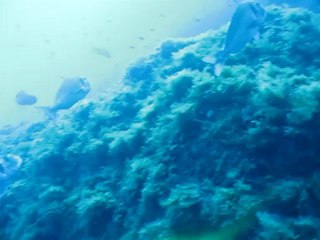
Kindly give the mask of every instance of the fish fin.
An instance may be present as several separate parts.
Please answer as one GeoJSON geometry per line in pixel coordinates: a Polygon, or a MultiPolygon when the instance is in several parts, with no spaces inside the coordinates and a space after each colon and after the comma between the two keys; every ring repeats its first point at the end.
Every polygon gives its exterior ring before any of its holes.
{"type": "Polygon", "coordinates": [[[202,61],[202,62],[214,65],[215,63],[216,65],[217,59],[215,57],[211,56],[207,55],[209,56],[206,56],[201,59],[202,61]]]}
{"type": "Polygon", "coordinates": [[[215,76],[220,76],[223,69],[223,65],[224,66],[222,63],[219,63],[215,64],[214,68],[214,72],[215,76]]]}
{"type": "Polygon", "coordinates": [[[202,61],[206,63],[214,65],[221,62],[225,62],[225,61],[229,54],[229,50],[228,52],[225,48],[224,50],[219,51],[214,54],[214,56],[210,55],[208,55],[202,58],[202,61]]]}
{"type": "MultiPolygon", "coordinates": [[[[223,69],[224,64],[219,61],[220,60],[215,57],[209,56],[205,56],[207,57],[202,58],[202,61],[209,64],[214,65],[214,72],[215,76],[220,76],[220,75],[222,71],[222,67],[223,69]]],[[[222,59],[222,54],[219,53],[217,57],[221,57],[222,59]]]]}

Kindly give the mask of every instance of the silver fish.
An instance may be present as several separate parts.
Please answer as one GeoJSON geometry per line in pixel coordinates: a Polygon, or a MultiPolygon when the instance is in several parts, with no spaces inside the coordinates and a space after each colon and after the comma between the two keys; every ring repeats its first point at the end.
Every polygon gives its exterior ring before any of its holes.
{"type": "Polygon", "coordinates": [[[86,78],[70,78],[72,79],[68,79],[64,80],[57,92],[55,98],[54,106],[51,107],[51,110],[56,111],[64,109],[67,109],[71,107],[80,100],[82,100],[89,92],[91,90],[90,85],[86,78]]]}
{"type": "Polygon", "coordinates": [[[239,4],[232,18],[227,34],[225,41],[225,44],[223,52],[224,55],[236,53],[242,50],[245,46],[247,44],[254,39],[258,38],[260,28],[263,22],[265,15],[265,11],[259,3],[255,2],[246,2],[239,4]]]}
{"type": "Polygon", "coordinates": [[[93,48],[94,53],[104,57],[107,58],[111,58],[111,54],[110,53],[107,49],[97,48],[93,48]]]}
{"type": "Polygon", "coordinates": [[[70,108],[79,101],[85,98],[88,93],[90,92],[91,88],[89,83],[87,79],[85,78],[72,78],[68,79],[65,79],[58,90],[55,97],[54,105],[50,107],[40,107],[40,109],[44,110],[46,114],[49,119],[55,119],[56,113],[61,110],[65,110],[70,108]]]}
{"type": "Polygon", "coordinates": [[[202,59],[205,63],[215,64],[215,70],[216,76],[220,74],[222,66],[230,54],[238,53],[240,51],[250,42],[255,39],[259,39],[259,31],[263,23],[265,15],[265,11],[263,7],[258,3],[253,1],[247,1],[238,5],[238,6],[232,17],[230,25],[227,32],[224,45],[224,49],[216,54],[215,57],[208,56],[202,59]]]}
{"type": "Polygon", "coordinates": [[[36,103],[37,101],[37,97],[34,96],[29,94],[24,91],[19,91],[16,96],[15,99],[16,103],[20,105],[32,105],[36,103]]]}

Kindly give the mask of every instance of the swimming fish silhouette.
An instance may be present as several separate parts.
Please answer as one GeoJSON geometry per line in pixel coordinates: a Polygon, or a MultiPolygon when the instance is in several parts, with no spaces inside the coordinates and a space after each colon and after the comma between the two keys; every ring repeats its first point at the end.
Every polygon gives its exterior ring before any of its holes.
{"type": "Polygon", "coordinates": [[[16,103],[20,105],[32,105],[36,103],[37,101],[37,97],[34,96],[29,94],[24,91],[19,91],[16,96],[15,99],[16,103]]]}
{"type": "Polygon", "coordinates": [[[239,4],[235,12],[232,17],[231,22],[226,35],[224,46],[223,50],[218,52],[214,57],[208,56],[203,58],[204,62],[215,65],[215,74],[220,75],[223,65],[226,60],[230,54],[238,53],[251,41],[259,38],[259,31],[263,23],[265,15],[265,10],[258,2],[249,1],[239,4]]]}
{"type": "Polygon", "coordinates": [[[86,97],[86,95],[90,92],[91,88],[89,83],[87,79],[85,78],[72,78],[68,79],[65,79],[62,83],[55,96],[55,100],[53,106],[47,107],[39,107],[44,110],[47,115],[50,119],[54,119],[58,111],[68,109],[78,102],[79,101],[86,97]]]}

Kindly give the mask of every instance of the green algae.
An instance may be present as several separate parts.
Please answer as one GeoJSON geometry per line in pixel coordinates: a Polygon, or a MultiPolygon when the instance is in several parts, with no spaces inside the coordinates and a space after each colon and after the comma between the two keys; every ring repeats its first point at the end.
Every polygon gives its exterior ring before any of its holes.
{"type": "Polygon", "coordinates": [[[202,234],[195,234],[181,235],[170,238],[167,239],[170,240],[238,240],[246,230],[250,228],[255,221],[254,217],[249,217],[253,219],[249,219],[241,220],[246,222],[237,222],[233,224],[231,225],[233,226],[224,227],[218,231],[214,231],[202,234]]]}

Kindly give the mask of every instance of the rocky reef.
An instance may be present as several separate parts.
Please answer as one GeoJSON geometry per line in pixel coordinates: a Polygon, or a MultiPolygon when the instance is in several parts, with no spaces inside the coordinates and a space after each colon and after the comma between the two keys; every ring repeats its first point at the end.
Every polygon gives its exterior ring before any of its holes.
{"type": "Polygon", "coordinates": [[[203,62],[202,58],[216,52],[222,48],[226,28],[205,33],[194,38],[170,40],[163,43],[156,53],[138,61],[129,67],[123,80],[124,84],[122,91],[110,100],[85,101],[59,117],[55,123],[46,121],[0,134],[0,153],[17,154],[23,158],[21,169],[0,200],[0,239],[15,240],[63,240],[67,239],[162,240],[280,240],[320,239],[320,146],[320,25],[319,16],[306,10],[275,7],[269,7],[260,39],[250,44],[238,54],[229,57],[220,76],[214,76],[212,66],[203,62]]]}

